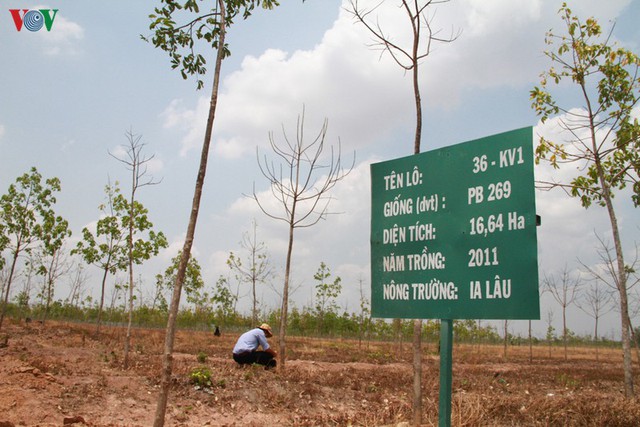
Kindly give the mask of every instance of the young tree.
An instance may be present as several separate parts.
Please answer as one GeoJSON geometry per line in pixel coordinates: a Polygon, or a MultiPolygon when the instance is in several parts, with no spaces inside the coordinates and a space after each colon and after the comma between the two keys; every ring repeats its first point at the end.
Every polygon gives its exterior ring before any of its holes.
{"type": "Polygon", "coordinates": [[[566,312],[568,307],[574,303],[578,297],[582,284],[579,276],[571,277],[566,264],[558,279],[551,275],[549,276],[545,275],[543,281],[543,286],[545,291],[549,292],[560,306],[562,311],[562,318],[563,326],[562,335],[564,350],[564,359],[568,360],[567,347],[567,341],[568,333],[566,312]]]}
{"type": "Polygon", "coordinates": [[[10,185],[6,194],[0,196],[0,224],[2,228],[4,238],[0,238],[0,243],[9,249],[11,259],[9,271],[2,299],[2,310],[0,316],[0,330],[6,313],[12,281],[15,275],[18,258],[24,253],[30,254],[37,242],[43,242],[53,239],[51,235],[54,231],[50,225],[59,223],[52,206],[56,203],[55,193],[60,191],[60,180],[56,178],[44,179],[34,166],[30,171],[17,178],[15,183],[10,185]]]}
{"type": "Polygon", "coordinates": [[[406,20],[406,26],[400,29],[394,27],[395,37],[383,27],[384,13],[375,14],[378,10],[386,2],[380,1],[370,8],[361,7],[359,0],[349,0],[349,7],[345,10],[353,16],[356,22],[363,25],[374,38],[373,48],[389,54],[395,63],[407,72],[411,73],[416,115],[414,139],[414,154],[420,153],[423,120],[422,111],[420,85],[420,64],[431,53],[432,43],[437,42],[451,43],[460,35],[452,33],[449,37],[439,37],[440,30],[434,30],[429,12],[437,5],[450,2],[447,0],[398,0],[399,7],[406,20]],[[408,31],[408,44],[404,46],[396,40],[403,40],[402,30],[408,31]],[[383,20],[379,19],[382,14],[383,20]]]}
{"type": "MultiPolygon", "coordinates": [[[[183,287],[185,291],[187,302],[197,305],[202,299],[201,293],[205,285],[201,271],[201,267],[195,257],[190,257],[183,281],[183,287]]],[[[158,289],[164,289],[173,290],[182,254],[179,252],[171,261],[170,265],[166,269],[163,275],[156,275],[158,289]]]]}
{"type": "Polygon", "coordinates": [[[155,32],[151,40],[154,46],[167,52],[171,59],[172,68],[179,68],[183,78],[190,76],[197,76],[197,86],[200,90],[204,85],[200,77],[206,73],[206,57],[196,52],[196,41],[206,41],[205,45],[216,51],[215,63],[209,110],[188,226],[171,301],[171,305],[167,325],[163,361],[163,371],[157,408],[154,420],[154,427],[162,427],[164,423],[172,369],[172,357],[175,333],[175,325],[179,307],[181,290],[192,247],[206,172],[210,145],[218,99],[218,90],[223,59],[228,56],[230,52],[225,40],[228,27],[233,24],[233,19],[240,14],[247,19],[256,7],[261,6],[265,9],[271,9],[279,4],[276,0],[216,0],[212,9],[204,14],[200,14],[199,2],[195,0],[161,0],[161,7],[154,8],[154,14],[150,15],[151,22],[150,29],[155,32]],[[194,18],[178,25],[174,14],[182,17],[195,14],[194,18]]]}
{"type": "Polygon", "coordinates": [[[231,291],[229,281],[224,276],[220,276],[215,285],[212,301],[216,304],[217,308],[216,310],[218,317],[222,324],[225,324],[230,319],[236,315],[236,304],[239,297],[231,291]]]}
{"type": "Polygon", "coordinates": [[[45,232],[39,248],[35,252],[35,256],[31,258],[36,261],[36,273],[43,276],[43,285],[41,295],[45,300],[45,308],[42,320],[44,322],[47,317],[54,292],[54,286],[56,281],[61,277],[69,272],[70,268],[67,257],[67,254],[64,248],[66,241],[72,234],[67,221],[60,216],[52,216],[45,221],[43,225],[45,232]]]}
{"type": "MultiPolygon", "coordinates": [[[[14,299],[15,299],[22,314],[29,313],[33,286],[33,278],[36,273],[36,268],[33,262],[31,262],[32,255],[29,255],[29,260],[25,263],[25,267],[21,273],[23,277],[22,284],[22,289],[14,299]]],[[[8,275],[8,270],[4,272],[8,275]]],[[[4,278],[0,277],[0,281],[4,278]]],[[[2,292],[0,295],[5,295],[2,292]]]]}
{"type": "Polygon", "coordinates": [[[528,333],[529,353],[529,362],[532,363],[533,361],[533,342],[532,325],[532,321],[530,318],[528,321],[528,333]]]}
{"type": "Polygon", "coordinates": [[[113,187],[110,183],[105,186],[106,203],[99,206],[101,217],[96,224],[94,233],[86,226],[82,231],[83,237],[71,254],[79,254],[87,264],[98,266],[103,271],[101,285],[101,289],[96,328],[96,333],[100,332],[106,287],[107,276],[126,269],[127,263],[127,248],[125,243],[126,235],[126,222],[123,227],[121,220],[128,212],[126,199],[120,194],[117,181],[113,187]]]}
{"type": "MultiPolygon", "coordinates": [[[[616,283],[616,262],[613,248],[599,236],[597,236],[599,243],[598,254],[600,261],[599,265],[591,266],[581,263],[582,265],[597,283],[604,283],[615,292],[617,288],[616,283]]],[[[599,315],[595,311],[604,311],[600,315],[612,310],[616,304],[616,298],[614,294],[596,290],[591,292],[587,301],[587,314],[595,316],[597,333],[597,324],[599,315]],[[613,303],[609,307],[608,303],[613,303]]],[[[627,288],[630,292],[640,280],[640,278],[637,273],[638,257],[638,249],[636,248],[635,257],[633,261],[627,264],[627,288]]],[[[628,294],[629,307],[628,320],[632,344],[636,341],[634,337],[634,331],[631,320],[634,316],[633,301],[633,293],[628,294]]],[[[637,354],[637,359],[640,364],[640,354],[637,354]]],[[[636,342],[636,353],[639,353],[638,347],[636,342]]]]}
{"type": "MultiPolygon", "coordinates": [[[[375,41],[373,47],[379,49],[383,53],[388,53],[399,66],[407,72],[411,72],[416,114],[413,154],[417,154],[421,152],[422,125],[423,121],[420,86],[420,63],[431,53],[431,46],[433,42],[452,42],[458,37],[452,33],[448,38],[438,37],[439,31],[432,28],[431,19],[428,15],[429,11],[439,4],[446,3],[450,0],[400,0],[400,8],[407,21],[406,29],[409,29],[408,45],[404,46],[396,41],[383,27],[378,16],[373,16],[379,7],[383,5],[384,1],[377,2],[375,7],[367,9],[361,7],[358,0],[350,0],[350,7],[346,10],[352,14],[357,22],[363,25],[372,35],[375,41]]],[[[413,366],[414,370],[413,397],[413,425],[420,425],[422,421],[422,392],[421,388],[422,368],[422,320],[417,318],[414,322],[413,345],[413,366]]],[[[398,31],[398,27],[393,30],[398,31]]]]}
{"type": "Polygon", "coordinates": [[[153,178],[147,175],[147,165],[153,160],[154,156],[148,157],[142,153],[146,144],[141,142],[142,135],[135,135],[131,130],[125,133],[128,143],[125,147],[125,154],[120,157],[110,153],[112,157],[124,164],[131,174],[131,182],[127,222],[127,236],[126,240],[129,278],[129,295],[128,320],[123,361],[124,369],[128,367],[133,312],[134,294],[134,264],[139,264],[158,254],[160,248],[165,248],[169,244],[161,232],[156,234],[151,228],[152,224],[147,217],[147,212],[136,199],[137,191],[143,187],[158,184],[153,178]],[[139,238],[134,240],[136,234],[144,233],[149,229],[147,239],[139,238]]]}
{"type": "Polygon", "coordinates": [[[167,300],[164,295],[165,290],[168,288],[166,283],[162,274],[157,274],[155,277],[156,281],[156,285],[152,301],[152,305],[151,310],[155,310],[156,308],[162,312],[168,312],[168,305],[167,300]]]}
{"type": "Polygon", "coordinates": [[[321,164],[328,124],[326,118],[316,137],[310,141],[304,140],[304,107],[302,114],[298,116],[295,141],[291,140],[283,127],[283,143],[277,143],[272,132],[268,135],[272,151],[283,163],[277,166],[265,157],[262,162],[258,157],[258,164],[263,175],[269,182],[272,195],[278,201],[281,211],[277,212],[269,211],[258,196],[254,188],[253,197],[262,211],[269,217],[287,223],[289,235],[282,298],[279,337],[279,366],[284,370],[286,357],[286,334],[289,298],[289,286],[295,229],[312,227],[329,214],[328,206],[330,201],[329,192],[334,186],[351,172],[356,158],[347,170],[342,167],[340,147],[335,152],[332,148],[328,165],[321,164]]]}
{"type": "Polygon", "coordinates": [[[88,279],[88,275],[86,273],[82,264],[78,262],[74,264],[71,268],[72,272],[69,282],[69,294],[65,302],[76,308],[78,308],[83,297],[84,292],[84,288],[88,279]]]}
{"type": "Polygon", "coordinates": [[[507,355],[509,336],[509,323],[508,319],[504,319],[503,324],[503,333],[504,331],[503,338],[503,356],[506,360],[507,355]]]}
{"type": "Polygon", "coordinates": [[[335,300],[340,294],[342,289],[341,278],[337,276],[332,282],[328,279],[332,276],[330,270],[323,261],[313,278],[318,282],[315,287],[316,291],[316,299],[315,310],[319,320],[319,331],[323,333],[324,321],[325,315],[330,312],[334,313],[337,311],[338,307],[335,300]]]}
{"type": "Polygon", "coordinates": [[[371,325],[370,314],[370,302],[368,298],[367,299],[364,293],[363,280],[361,277],[359,280],[360,302],[360,312],[358,316],[358,326],[359,348],[361,348],[361,342],[366,333],[367,337],[371,325]]]}
{"type": "MultiPolygon", "coordinates": [[[[4,268],[6,264],[6,260],[4,256],[4,252],[10,242],[10,240],[7,235],[5,229],[5,225],[0,221],[0,272],[4,271],[4,268]]],[[[4,292],[4,280],[0,284],[0,299],[4,292]]]]}
{"type": "Polygon", "coordinates": [[[604,315],[611,311],[614,307],[611,294],[602,290],[600,281],[596,279],[582,295],[582,297],[576,301],[576,306],[582,310],[586,314],[594,319],[594,341],[596,344],[596,360],[599,360],[598,344],[599,336],[598,330],[599,324],[599,319],[604,315]]]}
{"type": "Polygon", "coordinates": [[[620,304],[625,396],[630,397],[634,396],[628,312],[628,267],[625,263],[617,215],[612,200],[616,191],[624,189],[628,184],[633,186],[632,201],[635,207],[640,203],[640,183],[638,179],[640,168],[640,125],[632,113],[640,98],[640,57],[628,50],[610,43],[610,34],[603,35],[601,27],[595,19],[589,18],[583,23],[564,3],[559,12],[566,27],[565,34],[547,33],[546,42],[553,49],[545,52],[552,62],[552,67],[541,74],[540,86],[531,91],[532,106],[543,122],[553,116],[560,114],[559,125],[568,136],[568,145],[541,138],[536,150],[536,161],[547,160],[556,168],[564,162],[576,163],[573,169],[586,172],[567,183],[559,182],[547,182],[548,187],[560,187],[566,189],[571,196],[578,197],[583,207],[588,208],[594,204],[605,208],[609,219],[616,256],[616,268],[615,279],[620,304]],[[567,79],[574,83],[583,102],[582,108],[572,109],[559,105],[548,89],[549,84],[558,84],[567,79]]]}
{"type": "Polygon", "coordinates": [[[54,293],[55,285],[59,278],[67,274],[70,270],[71,266],[68,261],[67,253],[64,250],[64,243],[66,238],[71,235],[71,231],[67,227],[67,222],[63,220],[63,223],[59,225],[61,235],[57,238],[55,243],[51,242],[47,245],[37,251],[34,257],[38,266],[36,270],[38,274],[43,276],[43,285],[41,289],[40,295],[44,303],[44,311],[42,321],[45,322],[47,318],[54,293]]]}
{"type": "Polygon", "coordinates": [[[252,303],[252,327],[256,327],[258,322],[258,314],[256,288],[258,284],[264,284],[273,274],[273,270],[269,262],[267,250],[265,243],[257,241],[257,224],[254,219],[252,222],[253,233],[245,232],[242,239],[241,244],[242,249],[246,251],[246,257],[244,263],[241,257],[231,252],[227,261],[227,264],[231,270],[235,271],[240,282],[248,283],[251,285],[252,303]]]}
{"type": "Polygon", "coordinates": [[[552,344],[555,339],[555,328],[553,327],[554,313],[552,309],[548,309],[546,319],[547,328],[546,333],[546,339],[548,344],[549,352],[549,357],[551,357],[551,350],[552,344]]]}

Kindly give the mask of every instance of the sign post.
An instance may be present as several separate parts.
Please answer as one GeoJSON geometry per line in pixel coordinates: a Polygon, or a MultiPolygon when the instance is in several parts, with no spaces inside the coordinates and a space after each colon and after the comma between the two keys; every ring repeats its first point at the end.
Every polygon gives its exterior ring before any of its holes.
{"type": "Polygon", "coordinates": [[[441,325],[440,348],[440,380],[439,403],[439,427],[447,427],[451,425],[451,402],[452,380],[452,367],[453,363],[452,359],[453,335],[453,319],[441,319],[441,325]]]}
{"type": "MultiPolygon", "coordinates": [[[[415,155],[378,163],[371,165],[372,197],[371,234],[371,305],[373,318],[444,319],[442,334],[452,334],[453,319],[536,319],[540,317],[538,283],[535,198],[533,166],[533,132],[531,127],[520,129],[415,155]]],[[[451,344],[450,338],[442,347],[451,344]]]]}

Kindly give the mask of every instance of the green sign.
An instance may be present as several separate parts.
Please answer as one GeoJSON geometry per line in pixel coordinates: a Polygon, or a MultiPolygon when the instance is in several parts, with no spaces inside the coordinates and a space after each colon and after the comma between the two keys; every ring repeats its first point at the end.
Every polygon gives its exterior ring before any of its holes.
{"type": "Polygon", "coordinates": [[[371,247],[372,295],[372,316],[381,318],[452,319],[540,319],[539,306],[535,202],[533,164],[533,130],[529,127],[415,155],[371,165],[372,195],[371,247]]]}

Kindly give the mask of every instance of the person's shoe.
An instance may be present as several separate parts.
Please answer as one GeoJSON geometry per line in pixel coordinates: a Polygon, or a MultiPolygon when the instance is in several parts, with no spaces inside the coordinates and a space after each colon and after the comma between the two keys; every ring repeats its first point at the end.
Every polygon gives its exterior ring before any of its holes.
{"type": "Polygon", "coordinates": [[[276,360],[273,359],[269,361],[265,367],[265,370],[270,370],[276,367],[277,363],[276,360]]]}

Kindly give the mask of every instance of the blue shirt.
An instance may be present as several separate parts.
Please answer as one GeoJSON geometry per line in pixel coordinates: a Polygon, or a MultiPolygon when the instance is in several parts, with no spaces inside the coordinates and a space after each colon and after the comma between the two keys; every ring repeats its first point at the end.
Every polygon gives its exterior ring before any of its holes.
{"type": "Polygon", "coordinates": [[[267,341],[266,336],[263,330],[259,328],[256,328],[246,332],[240,336],[233,349],[233,354],[238,354],[249,351],[255,351],[260,345],[264,351],[270,348],[270,347],[267,341]]]}

